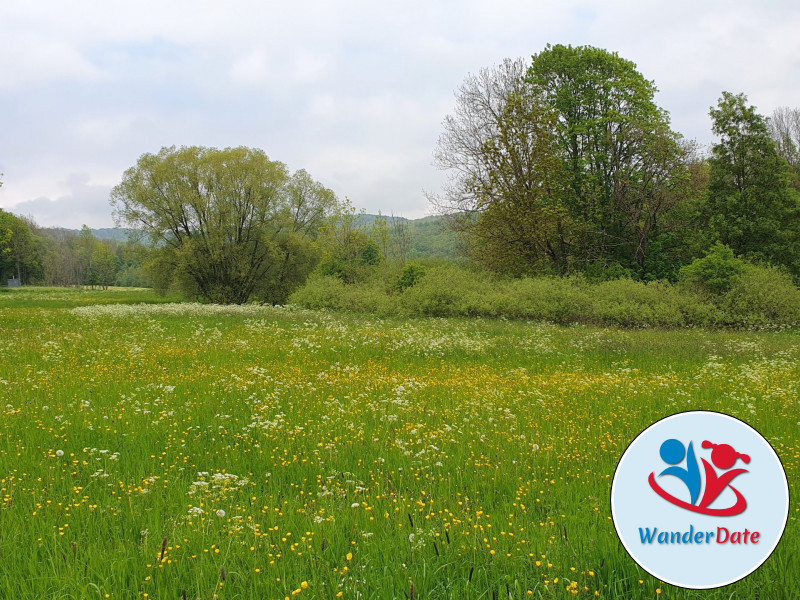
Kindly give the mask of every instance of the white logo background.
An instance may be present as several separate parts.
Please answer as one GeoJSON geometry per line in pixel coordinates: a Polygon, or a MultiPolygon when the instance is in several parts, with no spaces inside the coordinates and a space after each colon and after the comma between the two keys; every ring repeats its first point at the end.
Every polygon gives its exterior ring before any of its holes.
{"type": "MultiPolygon", "coordinates": [[[[612,517],[621,542],[634,560],[653,576],[676,586],[698,589],[720,587],[734,582],[751,573],[767,559],[779,542],[787,521],[789,505],[788,486],[784,470],[774,450],[760,434],[742,421],[721,413],[694,411],[673,415],[651,425],[632,442],[619,461],[612,485],[611,499],[612,517]],[[677,439],[687,447],[692,442],[701,477],[706,480],[701,458],[711,463],[711,449],[701,449],[702,441],[708,440],[715,444],[730,444],[738,452],[749,455],[750,463],[737,462],[733,468],[743,468],[749,471],[734,478],[730,484],[741,492],[747,501],[747,510],[736,516],[713,516],[696,513],[672,504],[657,494],[648,483],[649,473],[654,473],[657,484],[676,498],[690,502],[687,486],[678,477],[658,475],[668,466],[660,456],[660,446],[667,439],[677,439]],[[714,538],[702,543],[642,543],[639,529],[685,533],[691,526],[695,532],[714,531],[714,538]],[[759,531],[758,543],[716,543],[717,527],[726,527],[730,532],[759,531]]],[[[736,502],[735,494],[727,488],[708,508],[727,508],[736,502]]],[[[685,458],[678,466],[686,466],[685,458]]]]}

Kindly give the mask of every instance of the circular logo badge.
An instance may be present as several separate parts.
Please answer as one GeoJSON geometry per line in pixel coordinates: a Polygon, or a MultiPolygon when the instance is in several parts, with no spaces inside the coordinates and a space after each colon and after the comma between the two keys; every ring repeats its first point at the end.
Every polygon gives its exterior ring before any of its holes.
{"type": "Polygon", "coordinates": [[[634,560],[650,574],[670,584],[686,588],[705,589],[728,585],[750,574],[766,560],[778,544],[786,525],[789,507],[788,483],[780,460],[770,444],[752,427],[733,417],[716,412],[694,411],[676,414],[656,422],[640,434],[625,451],[616,469],[611,490],[612,519],[622,544],[634,560]]]}

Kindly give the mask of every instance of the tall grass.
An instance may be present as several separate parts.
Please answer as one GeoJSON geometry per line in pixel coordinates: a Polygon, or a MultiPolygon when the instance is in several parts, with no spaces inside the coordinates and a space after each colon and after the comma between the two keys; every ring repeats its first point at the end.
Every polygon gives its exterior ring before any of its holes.
{"type": "MultiPolygon", "coordinates": [[[[800,377],[798,338],[793,332],[652,331],[560,326],[502,319],[381,318],[287,308],[185,304],[107,304],[109,297],[81,291],[62,301],[31,290],[25,302],[0,301],[0,599],[117,598],[122,599],[403,598],[427,598],[656,598],[761,598],[796,598],[800,549],[796,500],[783,541],[764,566],[745,580],[718,591],[696,592],[670,587],[643,573],[621,548],[610,521],[609,487],[616,463],[632,437],[656,419],[688,408],[719,410],[747,420],[770,440],[783,460],[795,500],[800,461],[797,394],[800,377]]],[[[557,309],[567,319],[593,298],[587,285],[554,280],[518,283],[523,298],[570,284],[583,292],[557,309]]],[[[478,294],[465,305],[478,306],[478,294]]]]}

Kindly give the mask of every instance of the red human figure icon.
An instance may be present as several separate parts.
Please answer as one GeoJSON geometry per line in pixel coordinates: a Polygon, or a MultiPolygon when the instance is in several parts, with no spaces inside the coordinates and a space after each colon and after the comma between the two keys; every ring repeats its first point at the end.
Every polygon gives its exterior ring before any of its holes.
{"type": "MultiPolygon", "coordinates": [[[[711,504],[736,476],[749,471],[745,469],[733,469],[718,476],[715,470],[705,459],[701,459],[704,467],[706,478],[705,491],[699,506],[704,508],[711,504]]],[[[738,453],[729,444],[714,444],[707,440],[702,442],[702,449],[713,448],[711,455],[712,464],[720,469],[730,469],[739,458],[748,465],[750,458],[747,454],[738,453]]],[[[730,514],[738,514],[746,508],[746,501],[739,491],[730,485],[732,491],[736,494],[737,501],[730,514]]]]}

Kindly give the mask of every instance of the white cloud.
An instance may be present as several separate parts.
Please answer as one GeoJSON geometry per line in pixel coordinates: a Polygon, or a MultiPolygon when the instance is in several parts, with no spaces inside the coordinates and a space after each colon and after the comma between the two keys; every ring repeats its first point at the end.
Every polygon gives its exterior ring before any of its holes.
{"type": "Polygon", "coordinates": [[[53,198],[42,196],[16,203],[3,208],[19,215],[32,216],[39,226],[79,228],[84,224],[94,227],[108,227],[113,226],[108,202],[111,186],[90,183],[88,173],[71,173],[61,185],[66,192],[53,198]]]}
{"type": "Polygon", "coordinates": [[[498,63],[505,57],[530,56],[551,43],[589,44],[614,50],[635,63],[661,90],[657,100],[671,112],[675,129],[708,143],[711,139],[708,109],[724,90],[745,92],[766,115],[779,105],[800,105],[800,6],[790,2],[655,0],[568,0],[556,3],[503,0],[373,2],[369,0],[313,1],[279,4],[250,0],[192,0],[125,2],[4,0],[0,7],[0,165],[6,174],[0,202],[43,211],[39,219],[72,218],[86,205],[85,218],[98,218],[89,225],[110,224],[110,210],[97,187],[110,187],[140,154],[171,144],[253,145],[294,168],[307,168],[314,177],[369,209],[420,214],[427,209],[420,189],[435,190],[442,178],[429,163],[443,117],[454,107],[453,93],[467,73],[498,63]],[[88,172],[88,181],[68,187],[65,173],[88,172]]]}
{"type": "Polygon", "coordinates": [[[235,83],[240,83],[254,85],[263,83],[267,80],[269,72],[269,63],[266,56],[266,52],[262,49],[251,50],[235,58],[231,66],[230,73],[230,79],[235,83]]]}
{"type": "Polygon", "coordinates": [[[60,40],[43,37],[32,32],[5,32],[0,37],[0,90],[12,90],[28,85],[57,80],[95,81],[101,78],[102,72],[84,58],[74,47],[60,40]]]}

